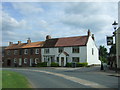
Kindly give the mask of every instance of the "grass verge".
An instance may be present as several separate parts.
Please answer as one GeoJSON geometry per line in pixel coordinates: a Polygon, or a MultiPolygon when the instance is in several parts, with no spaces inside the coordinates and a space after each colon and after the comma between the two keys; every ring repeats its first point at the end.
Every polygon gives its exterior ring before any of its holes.
{"type": "Polygon", "coordinates": [[[22,75],[16,72],[4,70],[2,72],[2,88],[31,88],[30,84],[26,78],[27,77],[25,77],[22,75]]]}

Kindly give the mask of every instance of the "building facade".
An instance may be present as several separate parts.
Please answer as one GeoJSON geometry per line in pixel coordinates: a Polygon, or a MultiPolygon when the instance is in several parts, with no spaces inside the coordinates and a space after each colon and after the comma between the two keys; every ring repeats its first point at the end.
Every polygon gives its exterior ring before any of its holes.
{"type": "Polygon", "coordinates": [[[88,65],[96,64],[100,64],[101,63],[99,59],[98,58],[98,49],[95,44],[94,35],[92,34],[91,33],[89,29],[87,35],[83,36],[70,37],[56,38],[51,38],[51,36],[47,35],[45,41],[33,42],[32,43],[30,39],[27,40],[27,43],[22,43],[19,40],[17,44],[12,44],[14,43],[10,42],[8,47],[5,48],[5,56],[3,66],[7,67],[24,67],[35,66],[39,63],[43,62],[47,62],[47,66],[51,66],[51,64],[52,62],[60,64],[58,65],[61,66],[66,66],[67,63],[75,62],[84,63],[88,63],[88,65]]]}
{"type": "Polygon", "coordinates": [[[5,56],[3,66],[13,67],[17,67],[20,66],[18,67],[31,66],[35,65],[40,62],[41,62],[41,47],[42,47],[44,42],[31,42],[31,40],[27,40],[27,43],[21,43],[21,41],[17,41],[19,42],[16,44],[12,44],[14,43],[10,42],[8,47],[6,48],[5,49],[5,56]]]}
{"type": "Polygon", "coordinates": [[[88,35],[83,36],[73,37],[57,38],[52,38],[49,36],[46,37],[46,40],[44,45],[42,49],[41,50],[42,58],[42,62],[47,62],[47,63],[49,67],[51,63],[54,62],[59,64],[59,66],[66,66],[66,63],[76,62],[83,63],[88,63],[88,65],[95,64],[100,64],[100,60],[98,58],[98,49],[95,44],[94,37],[95,36],[90,34],[92,33],[88,30],[88,35]]]}

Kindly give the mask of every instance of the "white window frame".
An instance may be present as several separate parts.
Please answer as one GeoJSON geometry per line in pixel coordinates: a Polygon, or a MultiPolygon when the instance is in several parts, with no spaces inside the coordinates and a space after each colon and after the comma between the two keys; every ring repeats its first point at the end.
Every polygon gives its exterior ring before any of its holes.
{"type": "Polygon", "coordinates": [[[24,58],[24,63],[26,64],[28,59],[26,58],[24,58]]]}
{"type": "Polygon", "coordinates": [[[35,54],[39,54],[39,49],[37,49],[39,48],[35,49],[35,54]]]}
{"type": "Polygon", "coordinates": [[[15,57],[14,59],[14,63],[17,63],[17,59],[15,57]]]}
{"type": "Polygon", "coordinates": [[[24,54],[28,54],[28,49],[24,49],[24,54]]]}
{"type": "Polygon", "coordinates": [[[19,50],[14,50],[14,55],[17,55],[18,51],[19,50]]]}
{"type": "Polygon", "coordinates": [[[10,55],[10,50],[8,50],[7,53],[7,55],[10,55]]]}
{"type": "Polygon", "coordinates": [[[35,58],[35,64],[37,64],[39,60],[39,58],[35,58]]]}
{"type": "Polygon", "coordinates": [[[49,48],[45,48],[44,51],[45,54],[49,54],[50,53],[50,49],[49,48]]]}

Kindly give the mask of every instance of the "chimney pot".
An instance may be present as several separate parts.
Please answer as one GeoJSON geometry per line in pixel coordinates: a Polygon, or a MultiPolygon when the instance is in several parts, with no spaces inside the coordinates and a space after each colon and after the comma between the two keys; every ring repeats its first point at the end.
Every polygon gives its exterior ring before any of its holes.
{"type": "Polygon", "coordinates": [[[13,44],[13,42],[9,42],[9,46],[13,44]]]}
{"type": "Polygon", "coordinates": [[[31,41],[29,37],[27,41],[28,44],[32,42],[31,41]]]}
{"type": "Polygon", "coordinates": [[[91,36],[91,33],[89,29],[88,30],[88,36],[91,36]]]}
{"type": "Polygon", "coordinates": [[[92,39],[95,40],[94,35],[93,33],[92,35],[92,39]]]}
{"type": "Polygon", "coordinates": [[[51,37],[52,36],[48,35],[46,36],[46,40],[51,39],[51,37]]]}
{"type": "Polygon", "coordinates": [[[21,41],[18,41],[18,44],[21,44],[21,41]]]}

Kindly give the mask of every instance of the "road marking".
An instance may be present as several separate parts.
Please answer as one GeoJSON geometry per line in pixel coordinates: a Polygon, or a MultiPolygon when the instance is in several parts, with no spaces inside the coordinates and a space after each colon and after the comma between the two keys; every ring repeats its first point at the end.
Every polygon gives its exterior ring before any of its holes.
{"type": "MultiPolygon", "coordinates": [[[[70,76],[62,74],[51,72],[39,70],[35,70],[25,69],[14,69],[15,70],[25,70],[29,71],[40,72],[53,75],[65,78],[65,79],[78,83],[89,87],[96,88],[110,88],[103,85],[90,81],[82,79],[75,77],[70,76]]],[[[13,70],[13,69],[12,69],[12,70],[13,70]]]]}

